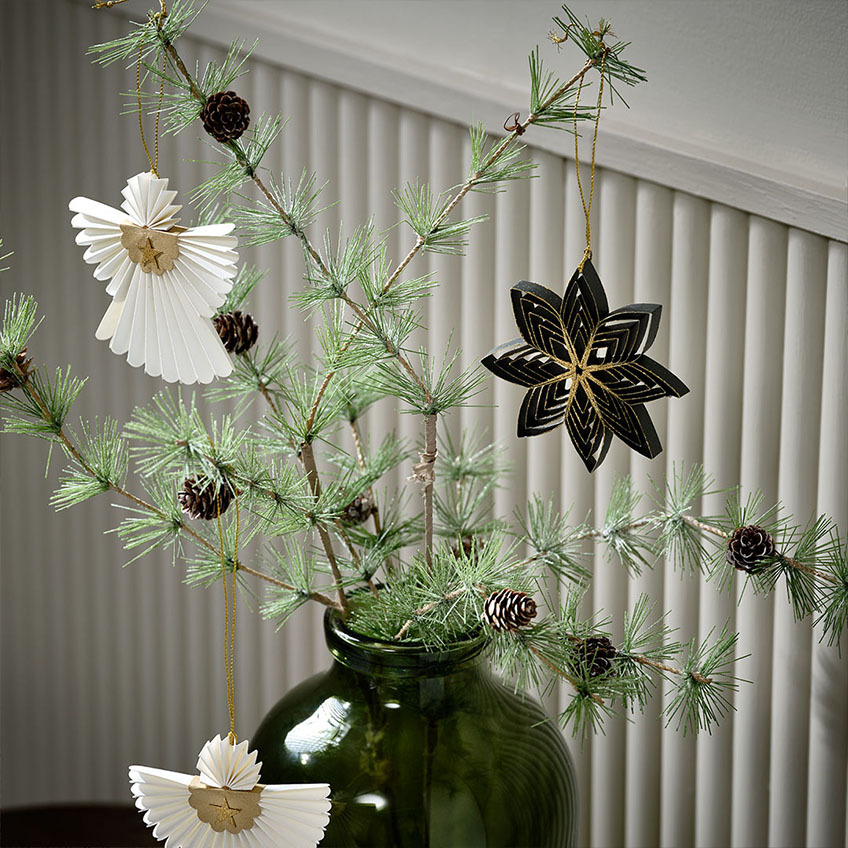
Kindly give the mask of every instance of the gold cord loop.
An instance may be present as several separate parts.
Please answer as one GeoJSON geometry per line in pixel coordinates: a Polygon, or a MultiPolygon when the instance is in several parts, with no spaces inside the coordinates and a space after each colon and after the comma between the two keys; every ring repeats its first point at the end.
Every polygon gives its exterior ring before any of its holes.
{"type": "MultiPolygon", "coordinates": [[[[167,57],[166,53],[162,51],[162,70],[160,80],[160,88],[155,116],[154,133],[154,157],[151,156],[146,140],[143,126],[142,113],[141,86],[141,70],[144,47],[143,39],[139,45],[136,75],[138,121],[142,144],[153,174],[158,178],[159,142],[159,134],[161,110],[164,92],[165,76],[167,57]]],[[[160,0],[160,11],[151,16],[158,29],[167,14],[165,0],[160,0]]]]}
{"type": "Polygon", "coordinates": [[[231,745],[237,744],[237,736],[235,732],[235,689],[234,666],[234,647],[236,620],[236,576],[240,527],[240,517],[237,491],[233,490],[236,514],[236,530],[231,584],[228,588],[226,573],[226,554],[221,519],[220,487],[216,496],[217,508],[217,522],[221,555],[222,577],[224,592],[225,625],[224,644],[224,659],[227,690],[227,700],[230,725],[228,739],[231,745]]]}
{"type": "Polygon", "coordinates": [[[608,51],[604,48],[600,63],[600,79],[592,147],[589,199],[587,204],[580,175],[579,144],[577,125],[578,119],[578,107],[583,84],[583,77],[579,80],[577,95],[575,99],[574,119],[575,167],[579,191],[586,224],[585,232],[586,245],[582,259],[577,269],[582,272],[585,263],[592,259],[591,240],[591,230],[590,219],[594,195],[595,179],[596,148],[604,85],[604,69],[606,56],[608,51]]]}

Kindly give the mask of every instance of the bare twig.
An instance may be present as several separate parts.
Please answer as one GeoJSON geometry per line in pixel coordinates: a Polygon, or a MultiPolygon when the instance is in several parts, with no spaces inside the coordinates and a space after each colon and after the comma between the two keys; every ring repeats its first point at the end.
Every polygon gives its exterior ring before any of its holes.
{"type": "Polygon", "coordinates": [[[421,465],[425,467],[420,473],[424,481],[425,558],[428,568],[432,568],[433,528],[433,507],[435,472],[435,461],[437,453],[437,417],[434,413],[425,417],[425,437],[424,452],[421,456],[421,465]]]}
{"type": "MultiPolygon", "coordinates": [[[[296,587],[250,568],[242,563],[237,561],[236,566],[237,570],[250,574],[283,589],[295,592],[299,591],[296,587]]],[[[341,609],[339,604],[331,598],[324,594],[319,592],[311,592],[306,595],[307,598],[337,610],[341,609]]]]}
{"type": "Polygon", "coordinates": [[[728,538],[728,534],[720,528],[705,523],[689,515],[681,514],[680,517],[683,522],[701,531],[724,539],[728,538]]]}
{"type": "Polygon", "coordinates": [[[673,674],[680,675],[688,674],[696,681],[701,684],[709,684],[713,682],[712,678],[705,677],[696,671],[688,672],[683,669],[654,660],[648,658],[642,655],[631,655],[631,659],[641,664],[663,671],[673,674]]]}
{"type": "Polygon", "coordinates": [[[279,419],[281,416],[280,410],[277,404],[264,381],[260,380],[259,383],[259,389],[272,411],[279,419]]]}
{"type": "MultiPolygon", "coordinates": [[[[337,562],[330,535],[322,523],[318,522],[316,527],[336,584],[337,594],[340,606],[346,614],[348,608],[348,602],[344,591],[342,577],[337,562]]],[[[301,446],[301,454],[308,481],[314,498],[317,501],[321,493],[321,487],[311,443],[305,441],[301,446]]]]}
{"type": "MultiPolygon", "coordinates": [[[[357,463],[360,469],[365,469],[365,460],[362,445],[362,440],[357,421],[354,417],[349,422],[354,443],[357,459],[357,463]]],[[[373,487],[372,485],[367,491],[367,495],[370,501],[372,508],[371,518],[373,519],[375,531],[378,537],[382,537],[382,523],[373,487]]],[[[393,567],[391,557],[387,555],[384,566],[387,576],[391,577],[393,573],[393,567]]],[[[371,580],[368,581],[372,588],[372,592],[376,591],[371,580]]]]}

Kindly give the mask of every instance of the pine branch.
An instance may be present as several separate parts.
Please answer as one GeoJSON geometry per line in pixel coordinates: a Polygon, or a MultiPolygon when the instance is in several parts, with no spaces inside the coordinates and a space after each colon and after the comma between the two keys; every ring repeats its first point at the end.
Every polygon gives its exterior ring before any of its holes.
{"type": "MultiPolygon", "coordinates": [[[[581,682],[546,658],[535,646],[527,646],[531,652],[540,659],[542,663],[557,675],[569,682],[576,691],[580,692],[581,688],[581,682]]],[[[593,693],[587,693],[592,700],[601,705],[605,703],[603,698],[593,693]]]]}
{"type": "Polygon", "coordinates": [[[739,679],[729,673],[729,668],[733,663],[745,658],[734,654],[738,634],[728,632],[725,626],[714,644],[710,645],[712,630],[700,645],[694,638],[689,644],[687,661],[680,674],[677,690],[664,712],[667,717],[667,725],[677,719],[676,729],[683,728],[684,736],[689,731],[710,730],[711,726],[733,708],[727,694],[738,690],[739,679]]]}
{"type": "MultiPolygon", "coordinates": [[[[389,275],[383,287],[384,293],[391,289],[409,264],[425,246],[428,238],[433,235],[467,194],[479,185],[491,183],[492,179],[491,169],[502,162],[502,157],[510,155],[514,149],[518,137],[524,133],[529,126],[538,120],[538,113],[531,113],[525,121],[518,124],[500,144],[492,150],[478,169],[471,172],[465,182],[444,206],[428,231],[423,235],[419,233],[413,246],[406,255],[389,275]]],[[[596,63],[595,59],[589,58],[584,65],[571,79],[549,95],[540,105],[540,110],[547,108],[569,88],[582,79],[585,75],[596,63]]],[[[325,376],[313,408],[314,415],[327,387],[336,374],[337,370],[329,370],[325,376]]],[[[350,342],[358,334],[365,325],[361,318],[354,327],[350,336],[350,342]]]]}
{"type": "MultiPolygon", "coordinates": [[[[79,470],[84,472],[97,483],[102,492],[112,491],[129,501],[137,508],[160,519],[167,524],[171,524],[171,518],[162,510],[129,491],[114,479],[104,479],[102,473],[103,468],[98,466],[91,454],[85,455],[86,449],[80,450],[74,443],[62,425],[56,421],[55,413],[30,379],[28,381],[15,363],[22,390],[39,412],[55,437],[61,444],[68,455],[76,464],[79,470]]],[[[181,522],[180,530],[189,536],[198,544],[219,558],[221,553],[216,547],[186,524],[181,522]]],[[[235,568],[272,584],[283,585],[278,581],[237,561],[235,568]]],[[[331,607],[339,609],[344,608],[321,593],[313,593],[310,599],[331,607]]],[[[95,447],[91,448],[96,456],[100,448],[95,447]]]]}
{"type": "MultiPolygon", "coordinates": [[[[261,143],[258,158],[249,156],[239,143],[231,141],[221,143],[233,154],[235,162],[246,176],[254,182],[266,199],[270,207],[279,217],[285,227],[301,241],[304,251],[325,278],[331,278],[331,272],[321,255],[312,244],[306,233],[284,207],[273,190],[268,188],[257,172],[258,161],[273,139],[269,137],[268,141],[261,143]]],[[[206,98],[179,55],[171,40],[164,37],[161,18],[157,22],[157,31],[162,46],[167,53],[173,66],[186,82],[195,99],[204,102],[206,98]]],[[[369,327],[372,331],[376,329],[363,310],[346,295],[344,299],[358,317],[359,323],[351,336],[351,340],[362,327],[369,327]]],[[[389,354],[395,357],[412,379],[420,383],[420,379],[397,346],[387,343],[386,348],[389,354]]],[[[307,423],[307,429],[311,429],[317,410],[326,390],[326,386],[322,386],[315,399],[314,405],[307,423]]],[[[311,183],[307,182],[304,195],[311,191],[311,183]]],[[[329,374],[335,374],[337,369],[333,369],[329,374]]],[[[274,138],[278,131],[275,124],[274,138]]]]}

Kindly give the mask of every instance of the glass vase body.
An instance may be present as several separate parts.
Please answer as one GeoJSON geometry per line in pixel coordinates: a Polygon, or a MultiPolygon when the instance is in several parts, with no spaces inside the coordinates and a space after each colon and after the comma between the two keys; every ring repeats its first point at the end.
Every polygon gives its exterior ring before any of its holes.
{"type": "Polygon", "coordinates": [[[562,848],[576,843],[577,803],[573,762],[558,728],[535,700],[515,693],[492,675],[484,655],[485,636],[454,644],[440,651],[371,640],[349,631],[332,610],[324,617],[327,642],[334,661],[332,667],[295,687],[267,715],[252,740],[262,762],[262,783],[329,782],[334,806],[322,847],[369,848],[562,848]]]}

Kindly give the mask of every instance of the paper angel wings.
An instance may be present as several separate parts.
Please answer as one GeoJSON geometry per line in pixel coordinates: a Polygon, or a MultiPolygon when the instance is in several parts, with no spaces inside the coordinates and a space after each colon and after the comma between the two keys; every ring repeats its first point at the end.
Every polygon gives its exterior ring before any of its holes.
{"type": "Polygon", "coordinates": [[[141,766],[130,766],[129,775],[137,807],[145,812],[144,822],[153,828],[153,837],[165,841],[165,848],[315,848],[321,840],[329,820],[329,784],[262,785],[258,783],[261,764],[256,762],[257,751],[249,753],[247,740],[233,746],[228,739],[217,736],[202,748],[197,763],[199,777],[141,766]]]}
{"type": "Polygon", "coordinates": [[[94,335],[101,340],[110,340],[110,349],[117,354],[126,354],[129,365],[143,366],[146,373],[172,382],[205,383],[232,373],[232,362],[210,320],[232,286],[237,258],[233,224],[217,224],[185,229],[176,225],[181,206],[172,204],[177,192],[167,190],[168,180],[147,172],[132,177],[122,192],[124,199],[120,210],[81,196],[73,199],[68,206],[76,214],[70,223],[80,229],[75,241],[88,247],[83,258],[87,263],[95,264],[94,279],[110,281],[106,290],[113,299],[94,335]]]}

